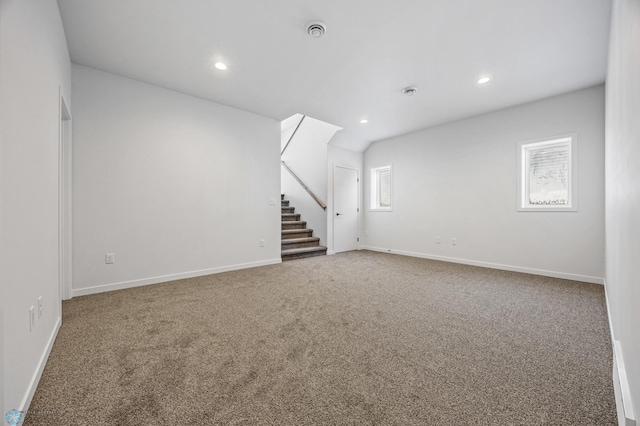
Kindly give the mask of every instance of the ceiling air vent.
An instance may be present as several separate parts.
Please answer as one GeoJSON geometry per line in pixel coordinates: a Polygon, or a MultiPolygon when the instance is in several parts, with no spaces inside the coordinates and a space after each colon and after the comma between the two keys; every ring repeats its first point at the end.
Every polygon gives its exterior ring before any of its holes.
{"type": "Polygon", "coordinates": [[[319,21],[312,21],[307,24],[307,32],[311,37],[315,38],[319,38],[323,36],[325,34],[326,30],[326,26],[323,22],[319,21]]]}
{"type": "Polygon", "coordinates": [[[403,94],[407,96],[411,96],[415,95],[417,91],[417,87],[413,86],[409,87],[407,87],[403,89],[403,94]]]}

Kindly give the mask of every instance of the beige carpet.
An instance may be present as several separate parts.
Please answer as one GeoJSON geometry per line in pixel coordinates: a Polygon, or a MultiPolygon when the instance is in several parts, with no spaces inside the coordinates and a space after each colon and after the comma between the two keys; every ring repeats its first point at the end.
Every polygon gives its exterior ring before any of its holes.
{"type": "Polygon", "coordinates": [[[76,298],[63,304],[63,324],[31,406],[25,425],[374,425],[533,425],[537,424],[612,425],[616,423],[611,374],[611,348],[602,286],[392,255],[361,251],[299,260],[276,265],[76,298]]]}

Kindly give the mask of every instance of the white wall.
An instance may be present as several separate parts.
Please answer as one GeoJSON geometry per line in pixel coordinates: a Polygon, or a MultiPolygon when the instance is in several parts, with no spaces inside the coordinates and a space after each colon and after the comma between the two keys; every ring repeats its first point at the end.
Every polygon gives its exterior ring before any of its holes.
{"type": "MultiPolygon", "coordinates": [[[[323,203],[327,204],[327,155],[328,143],[334,135],[341,128],[307,116],[298,129],[295,136],[282,155],[282,160],[323,203]]],[[[301,186],[291,175],[288,171],[282,168],[281,173],[281,189],[291,206],[296,208],[295,212],[301,214],[301,220],[308,222],[306,227],[314,230],[314,236],[319,237],[321,246],[327,244],[327,213],[301,186]]],[[[283,127],[282,140],[287,139],[292,132],[290,124],[283,127]]]]}
{"type": "Polygon", "coordinates": [[[73,296],[240,268],[280,262],[280,209],[278,200],[280,191],[280,123],[274,120],[93,69],[73,65],[73,99],[76,113],[73,118],[73,248],[73,296]],[[105,264],[105,253],[115,253],[115,264],[105,264]],[[265,248],[258,247],[261,239],[265,240],[265,248]],[[268,205],[272,197],[275,205],[268,205]]]}
{"type": "Polygon", "coordinates": [[[2,199],[0,251],[3,317],[3,376],[1,382],[3,387],[2,416],[9,409],[26,409],[29,403],[60,321],[60,304],[58,276],[58,144],[60,91],[65,98],[70,109],[70,61],[64,33],[56,0],[25,1],[21,0],[2,0],[0,12],[0,111],[1,151],[0,180],[2,199]],[[33,305],[37,310],[37,298],[43,296],[43,314],[41,318],[36,315],[35,330],[29,331],[28,308],[33,305]]]}
{"type": "Polygon", "coordinates": [[[598,86],[460,121],[375,143],[365,151],[364,227],[365,235],[363,245],[374,249],[399,253],[596,282],[602,282],[604,258],[604,86],[598,86]],[[517,142],[572,132],[578,132],[578,212],[516,212],[516,146],[517,142]],[[392,163],[393,212],[370,212],[369,168],[392,163]],[[441,237],[442,244],[434,244],[437,236],[441,237]],[[451,238],[457,238],[457,245],[452,247],[451,238]]]}
{"type": "MultiPolygon", "coordinates": [[[[607,118],[606,127],[606,287],[612,326],[613,339],[618,341],[616,357],[618,361],[623,361],[628,382],[627,407],[635,412],[636,422],[640,409],[640,278],[640,166],[640,3],[636,0],[615,0],[613,9],[606,93],[607,118]]],[[[619,379],[624,380],[624,372],[617,369],[618,365],[614,368],[619,414],[621,406],[619,379]]]]}
{"type": "MultiPolygon", "coordinates": [[[[5,292],[3,269],[0,269],[0,415],[6,413],[5,406],[5,384],[4,371],[5,367],[4,354],[4,302],[8,296],[5,292]]],[[[0,0],[0,96],[2,93],[2,86],[4,78],[2,77],[3,67],[3,47],[2,18],[6,4],[5,0],[0,0]]],[[[3,200],[2,191],[0,191],[0,254],[3,253],[2,241],[4,241],[4,237],[3,230],[4,226],[3,217],[3,200]]],[[[4,136],[3,127],[3,118],[0,114],[0,167],[3,163],[3,140],[4,136]]],[[[0,170],[0,189],[3,190],[2,181],[2,174],[0,170]]],[[[0,112],[4,108],[0,102],[0,112]]],[[[0,268],[4,267],[0,259],[0,268]]]]}
{"type": "Polygon", "coordinates": [[[341,166],[358,169],[360,177],[360,182],[358,190],[358,194],[359,198],[358,203],[361,212],[358,218],[359,235],[361,234],[362,218],[363,213],[362,202],[362,193],[363,181],[362,177],[363,157],[363,153],[349,150],[328,144],[328,166],[327,170],[328,178],[327,227],[328,231],[327,240],[328,254],[335,254],[333,227],[334,217],[335,213],[333,209],[334,206],[333,193],[334,166],[341,166]]]}
{"type": "Polygon", "coordinates": [[[301,122],[304,116],[298,113],[287,118],[281,122],[281,152],[282,152],[296,130],[296,129],[301,122]]]}

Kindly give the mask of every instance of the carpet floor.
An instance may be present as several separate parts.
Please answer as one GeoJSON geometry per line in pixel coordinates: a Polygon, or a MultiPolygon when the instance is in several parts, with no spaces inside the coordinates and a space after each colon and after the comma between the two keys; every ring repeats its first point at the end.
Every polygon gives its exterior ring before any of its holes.
{"type": "Polygon", "coordinates": [[[63,322],[24,425],[507,425],[616,425],[610,342],[603,286],[366,251],[356,251],[76,298],[63,303],[63,322]]]}

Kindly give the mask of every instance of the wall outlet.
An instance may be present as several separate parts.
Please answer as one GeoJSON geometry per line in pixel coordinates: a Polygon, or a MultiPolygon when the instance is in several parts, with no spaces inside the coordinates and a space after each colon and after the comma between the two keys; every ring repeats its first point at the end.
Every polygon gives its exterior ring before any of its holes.
{"type": "Polygon", "coordinates": [[[31,306],[29,309],[29,330],[31,333],[35,327],[35,313],[34,306],[31,306]]]}
{"type": "Polygon", "coordinates": [[[265,240],[263,239],[261,239],[259,243],[260,247],[265,247],[265,240]]]}
{"type": "Polygon", "coordinates": [[[105,263],[108,264],[113,264],[115,261],[115,254],[113,253],[106,253],[105,256],[105,263]]]}
{"type": "Polygon", "coordinates": [[[435,237],[435,242],[436,244],[440,244],[441,242],[441,238],[439,237],[435,237]]]}
{"type": "Polygon", "coordinates": [[[270,198],[269,201],[269,205],[272,206],[276,206],[276,198],[270,198]]]}
{"type": "Polygon", "coordinates": [[[42,297],[41,295],[38,299],[38,317],[39,319],[42,317],[43,309],[43,302],[42,297]]]}
{"type": "Polygon", "coordinates": [[[456,238],[452,238],[452,246],[456,246],[457,244],[457,240],[456,238]]]}

